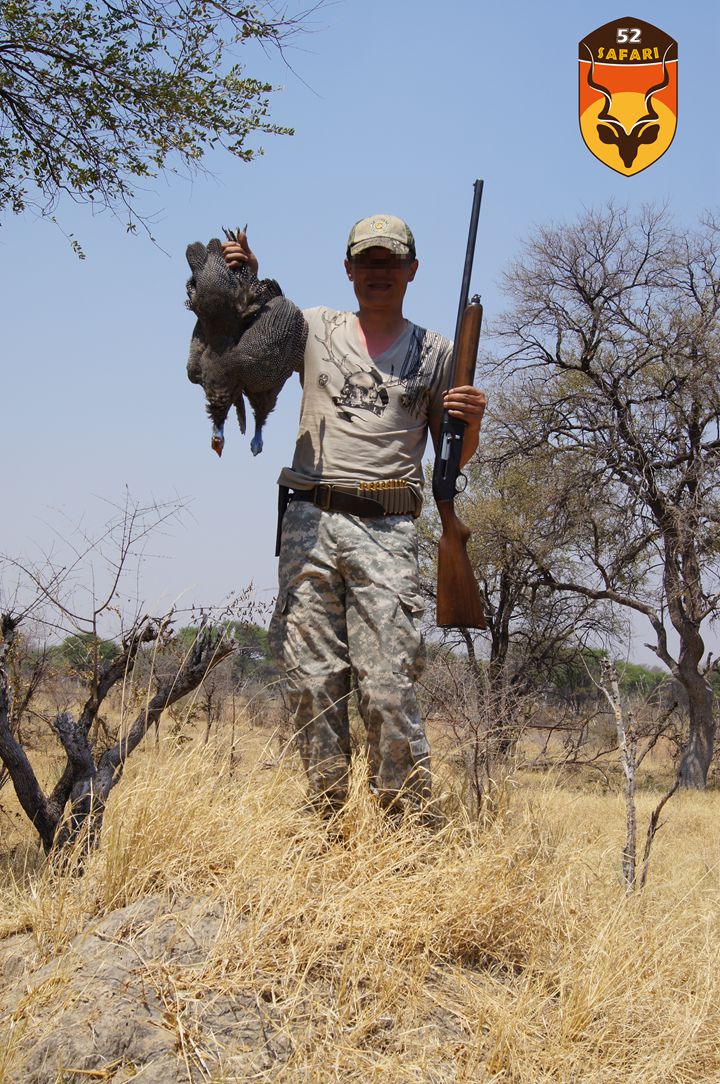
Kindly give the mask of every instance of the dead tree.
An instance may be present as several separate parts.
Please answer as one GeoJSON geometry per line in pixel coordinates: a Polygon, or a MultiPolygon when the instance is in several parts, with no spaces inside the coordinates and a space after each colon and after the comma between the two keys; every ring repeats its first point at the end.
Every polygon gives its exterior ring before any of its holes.
{"type": "Polygon", "coordinates": [[[144,619],[123,642],[120,654],[102,667],[98,680],[77,719],[67,712],[58,713],[51,724],[65,751],[66,763],[60,778],[49,793],[44,792],[28,757],[12,729],[13,699],[7,671],[7,658],[17,630],[17,619],[5,613],[0,620],[0,757],[10,776],[20,804],[38,833],[47,853],[74,840],[85,826],[95,839],[101,826],[103,811],[110,791],[119,782],[127,759],[139,745],[150,727],[157,724],[164,710],[198,687],[208,673],[235,649],[234,641],[221,630],[205,623],[177,670],[160,680],[155,692],[120,739],[96,759],[88,736],[107,693],[126,675],[142,645],[151,643],[168,634],[168,623],[144,619]]]}
{"type": "Polygon", "coordinates": [[[28,559],[5,558],[5,580],[15,573],[12,603],[0,609],[0,760],[12,782],[21,806],[38,833],[46,852],[65,846],[87,827],[91,838],[97,838],[107,797],[120,778],[125,764],[151,727],[157,726],[163,711],[200,686],[205,677],[237,648],[229,629],[231,618],[253,607],[246,592],[224,609],[215,626],[206,612],[200,617],[193,640],[174,659],[168,649],[175,639],[172,612],[158,618],[147,614],[135,602],[128,618],[121,607],[125,580],[138,574],[148,536],[179,513],[178,504],[141,506],[128,497],[94,536],[83,530],[63,534],[70,553],[34,564],[28,559]],[[12,650],[21,626],[32,617],[56,633],[84,636],[92,646],[85,678],[84,700],[77,717],[65,710],[57,711],[48,720],[65,753],[65,764],[54,786],[46,793],[41,786],[17,728],[18,712],[27,698],[27,689],[13,681],[12,650]],[[147,691],[132,720],[101,746],[97,739],[101,708],[113,688],[128,683],[139,668],[147,691]],[[101,625],[112,623],[121,630],[114,638],[118,651],[107,658],[99,652],[101,625]]]}
{"type": "Polygon", "coordinates": [[[631,710],[624,711],[621,699],[617,670],[613,661],[605,659],[602,663],[602,674],[600,686],[613,713],[616,728],[618,752],[623,773],[626,813],[626,839],[621,861],[623,884],[628,895],[645,886],[652,844],[660,825],[660,815],[665,805],[680,786],[680,773],[652,812],[647,829],[640,879],[638,885],[636,852],[637,834],[636,789],[636,774],[638,766],[638,754],[637,731],[634,714],[631,710]]]}

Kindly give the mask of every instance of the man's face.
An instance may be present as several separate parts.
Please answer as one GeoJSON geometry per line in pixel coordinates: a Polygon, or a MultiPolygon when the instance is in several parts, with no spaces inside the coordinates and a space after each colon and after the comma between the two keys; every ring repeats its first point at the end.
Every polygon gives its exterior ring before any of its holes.
{"type": "Polygon", "coordinates": [[[363,251],[353,258],[345,261],[345,267],[352,284],[361,309],[401,311],[404,297],[408,284],[414,279],[418,264],[418,260],[407,257],[399,257],[383,246],[374,246],[363,251]]]}

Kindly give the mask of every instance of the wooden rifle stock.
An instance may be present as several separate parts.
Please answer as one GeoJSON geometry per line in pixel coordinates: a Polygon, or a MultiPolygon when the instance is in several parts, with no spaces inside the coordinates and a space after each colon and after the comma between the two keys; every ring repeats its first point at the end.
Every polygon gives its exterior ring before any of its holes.
{"type": "MultiPolygon", "coordinates": [[[[438,549],[438,568],[436,602],[436,622],[439,627],[486,628],[482,599],[467,552],[470,531],[455,513],[454,500],[458,492],[457,481],[461,474],[460,459],[466,424],[444,411],[433,475],[433,493],[441,520],[442,531],[438,549]]],[[[451,368],[451,387],[473,385],[482,318],[482,307],[477,296],[468,303],[469,288],[483,185],[479,179],[474,186],[474,195],[451,368]]]]}
{"type": "Polygon", "coordinates": [[[442,532],[438,548],[437,598],[436,603],[437,617],[436,622],[438,627],[470,628],[485,629],[486,625],[483,603],[466,548],[471,532],[455,513],[452,501],[436,502],[442,525],[442,532]]]}

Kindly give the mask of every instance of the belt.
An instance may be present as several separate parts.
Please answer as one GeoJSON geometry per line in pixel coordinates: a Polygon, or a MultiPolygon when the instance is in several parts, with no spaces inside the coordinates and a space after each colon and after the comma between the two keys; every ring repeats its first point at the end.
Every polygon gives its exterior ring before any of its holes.
{"type": "Polygon", "coordinates": [[[379,517],[386,514],[386,508],[381,502],[369,497],[361,496],[355,492],[328,484],[320,484],[308,490],[294,490],[289,495],[289,501],[309,502],[326,511],[336,511],[365,518],[379,517]]]}

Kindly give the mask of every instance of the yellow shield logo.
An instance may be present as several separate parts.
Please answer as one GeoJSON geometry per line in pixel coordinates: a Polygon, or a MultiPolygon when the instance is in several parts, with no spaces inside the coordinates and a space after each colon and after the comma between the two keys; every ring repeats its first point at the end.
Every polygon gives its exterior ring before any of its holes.
{"type": "Polygon", "coordinates": [[[678,43],[659,28],[631,16],[608,23],[589,34],[579,44],[579,118],[582,137],[592,154],[610,168],[626,176],[640,172],[658,160],[671,144],[677,126],[677,83],[678,43]]]}

